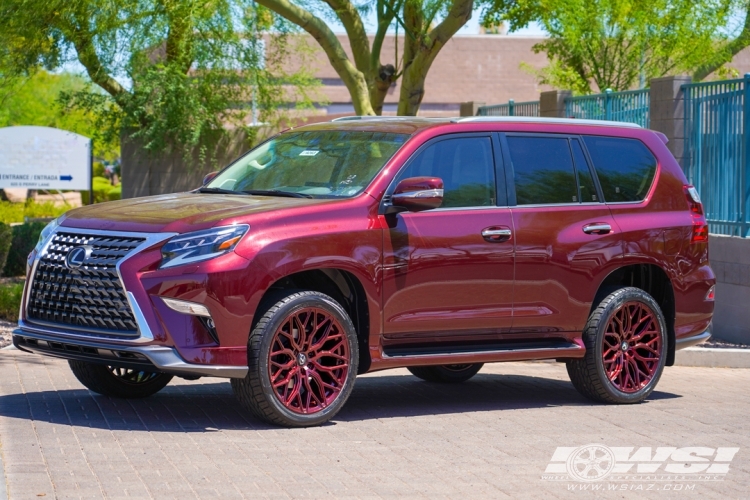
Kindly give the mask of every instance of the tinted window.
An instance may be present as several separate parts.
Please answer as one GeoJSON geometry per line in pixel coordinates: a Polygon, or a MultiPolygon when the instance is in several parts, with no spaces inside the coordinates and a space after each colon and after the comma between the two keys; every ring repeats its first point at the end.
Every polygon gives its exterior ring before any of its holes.
{"type": "Polygon", "coordinates": [[[399,180],[411,177],[429,176],[442,178],[444,185],[444,198],[441,207],[494,206],[495,182],[494,164],[490,138],[484,137],[446,139],[425,148],[399,175],[399,180]]]}
{"type": "Polygon", "coordinates": [[[571,140],[571,146],[577,174],[580,197],[581,202],[597,202],[597,194],[592,176],[581,145],[578,140],[571,140]]]}
{"type": "Polygon", "coordinates": [[[567,138],[529,137],[515,137],[509,136],[507,139],[513,168],[517,202],[518,205],[573,203],[578,201],[578,192],[574,169],[567,138]]]}
{"type": "Polygon", "coordinates": [[[656,170],[656,159],[643,143],[634,139],[615,138],[586,136],[584,140],[594,164],[604,197],[606,202],[616,202],[639,201],[643,200],[650,189],[656,170]]]}

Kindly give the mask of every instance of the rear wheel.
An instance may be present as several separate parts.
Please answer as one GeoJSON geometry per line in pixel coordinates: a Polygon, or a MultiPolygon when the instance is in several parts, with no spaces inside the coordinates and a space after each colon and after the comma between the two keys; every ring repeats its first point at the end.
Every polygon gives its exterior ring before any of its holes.
{"type": "Polygon", "coordinates": [[[172,375],[156,372],[149,372],[136,369],[113,367],[105,365],[75,360],[69,360],[69,365],[74,375],[85,387],[94,392],[107,396],[119,398],[143,398],[153,395],[165,387],[173,379],[172,375]]]}
{"type": "Polygon", "coordinates": [[[431,366],[406,367],[415,376],[421,379],[429,382],[444,383],[460,383],[470,379],[479,372],[484,363],[477,363],[473,364],[458,364],[431,366]]]}
{"type": "Polygon", "coordinates": [[[231,379],[232,388],[239,402],[256,416],[271,423],[291,427],[301,427],[318,425],[331,419],[345,403],[354,386],[359,357],[356,331],[346,311],[332,298],[318,291],[288,292],[269,307],[258,322],[250,335],[248,346],[248,375],[242,379],[231,379]]]}
{"type": "Polygon", "coordinates": [[[665,366],[667,343],[667,330],[663,314],[657,302],[646,292],[638,288],[628,287],[616,290],[603,299],[591,315],[583,333],[586,353],[584,358],[568,361],[567,368],[571,381],[578,391],[588,398],[599,402],[625,404],[641,402],[649,396],[656,386],[665,366]]]}

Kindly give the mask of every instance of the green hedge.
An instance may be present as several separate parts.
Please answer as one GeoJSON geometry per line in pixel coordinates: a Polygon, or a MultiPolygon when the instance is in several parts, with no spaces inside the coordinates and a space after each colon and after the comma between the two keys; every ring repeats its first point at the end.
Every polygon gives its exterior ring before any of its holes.
{"type": "MultiPolygon", "coordinates": [[[[4,223],[0,223],[0,270],[4,270],[9,253],[11,248],[12,238],[12,229],[9,225],[4,223]]],[[[4,277],[4,271],[1,273],[4,277]]]]}
{"type": "MultiPolygon", "coordinates": [[[[112,186],[109,180],[104,177],[94,176],[92,180],[92,185],[95,203],[118,200],[121,199],[121,184],[117,186],[112,186]]],[[[82,200],[84,205],[88,205],[88,192],[84,191],[82,194],[82,200]]]]}
{"type": "Polygon", "coordinates": [[[18,282],[14,283],[0,283],[0,319],[4,319],[13,322],[18,321],[18,314],[20,309],[23,287],[23,282],[18,282]]]}
{"type": "Polygon", "coordinates": [[[36,245],[40,234],[46,224],[42,222],[35,222],[13,226],[12,229],[12,241],[3,270],[3,276],[25,276],[26,262],[28,255],[36,245]]]}

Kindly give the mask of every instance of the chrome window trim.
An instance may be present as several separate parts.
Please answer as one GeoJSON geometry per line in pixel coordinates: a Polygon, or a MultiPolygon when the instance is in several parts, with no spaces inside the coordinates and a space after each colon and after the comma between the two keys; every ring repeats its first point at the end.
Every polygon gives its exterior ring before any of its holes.
{"type": "Polygon", "coordinates": [[[123,256],[117,264],[116,269],[117,274],[131,308],[138,327],[139,337],[134,339],[117,339],[93,335],[80,335],[63,332],[57,332],[53,330],[40,330],[46,333],[53,333],[62,337],[82,339],[100,339],[108,341],[118,341],[126,343],[148,342],[154,340],[153,334],[134,295],[127,289],[122,278],[121,267],[122,263],[143,250],[175,236],[180,233],[152,233],[117,231],[84,229],[60,225],[56,228],[35,258],[31,268],[30,275],[26,282],[23,297],[25,306],[23,318],[19,318],[19,326],[25,329],[39,330],[34,324],[27,321],[30,292],[36,275],[39,260],[44,256],[55,235],[61,232],[74,233],[95,236],[108,236],[118,238],[144,238],[144,241],[123,256]]]}

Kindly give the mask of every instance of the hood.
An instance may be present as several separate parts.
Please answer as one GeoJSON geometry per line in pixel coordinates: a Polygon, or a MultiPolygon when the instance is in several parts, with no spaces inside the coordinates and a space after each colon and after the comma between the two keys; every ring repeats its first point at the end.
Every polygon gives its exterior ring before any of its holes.
{"type": "Polygon", "coordinates": [[[180,233],[209,228],[224,220],[272,211],[336,202],[338,200],[324,199],[290,198],[267,196],[210,194],[188,193],[171,194],[123,200],[86,206],[69,211],[61,226],[105,230],[143,232],[176,232],[180,233]]]}

